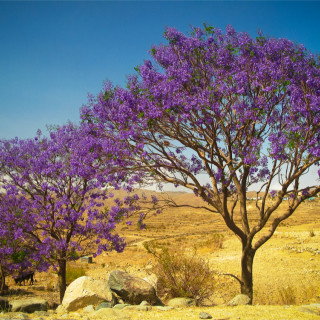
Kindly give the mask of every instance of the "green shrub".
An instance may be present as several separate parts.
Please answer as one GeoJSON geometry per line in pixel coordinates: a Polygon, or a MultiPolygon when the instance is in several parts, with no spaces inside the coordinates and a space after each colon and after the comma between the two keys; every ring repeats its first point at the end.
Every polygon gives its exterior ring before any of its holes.
{"type": "Polygon", "coordinates": [[[197,256],[195,251],[191,254],[184,253],[175,251],[171,251],[166,248],[160,248],[152,243],[148,243],[145,247],[156,259],[156,264],[153,271],[158,278],[157,291],[160,296],[164,296],[168,298],[181,297],[195,298],[197,305],[200,305],[213,294],[215,283],[215,273],[210,269],[209,262],[197,256]]]}

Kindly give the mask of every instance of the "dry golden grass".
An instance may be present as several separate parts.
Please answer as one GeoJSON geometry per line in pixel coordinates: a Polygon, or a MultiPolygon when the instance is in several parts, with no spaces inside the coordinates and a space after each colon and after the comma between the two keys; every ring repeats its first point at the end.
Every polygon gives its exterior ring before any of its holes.
{"type": "MultiPolygon", "coordinates": [[[[320,218],[319,213],[320,205],[319,198],[315,202],[302,204],[297,211],[278,228],[274,236],[257,252],[254,263],[254,304],[299,304],[320,301],[320,273],[320,218]]],[[[146,230],[138,230],[135,224],[128,226],[124,224],[119,226],[119,232],[127,238],[128,246],[122,254],[111,253],[107,255],[103,255],[95,259],[97,270],[102,262],[106,267],[105,272],[115,268],[123,268],[140,276],[146,276],[145,268],[152,257],[144,250],[143,243],[152,240],[163,246],[173,249],[188,250],[196,247],[198,254],[210,260],[212,268],[220,273],[231,273],[239,275],[240,269],[241,245],[237,239],[225,225],[220,216],[202,209],[182,208],[167,208],[161,215],[151,216],[146,220],[147,226],[146,230]]],[[[219,276],[217,280],[218,284],[212,300],[218,305],[227,302],[235,295],[239,293],[239,285],[232,277],[219,276]]],[[[175,193],[169,193],[177,203],[195,205],[203,205],[200,199],[191,194],[175,193]]],[[[248,204],[250,221],[254,224],[256,213],[255,202],[251,200],[248,204]]],[[[283,203],[277,211],[281,212],[287,204],[283,203]]],[[[98,273],[92,270],[92,274],[98,273]]]]}
{"type": "MultiPolygon", "coordinates": [[[[144,249],[144,242],[155,241],[162,246],[183,251],[191,250],[195,247],[200,256],[209,260],[211,267],[219,273],[231,273],[239,276],[240,268],[241,245],[232,232],[227,229],[220,216],[209,212],[203,209],[181,208],[167,208],[161,215],[150,215],[146,221],[148,227],[144,230],[139,230],[134,222],[131,227],[123,223],[118,226],[117,231],[125,237],[128,245],[123,253],[105,253],[95,258],[93,264],[88,264],[86,274],[97,279],[107,280],[109,272],[115,269],[121,269],[141,277],[149,276],[154,264],[153,257],[144,249]]],[[[254,262],[254,305],[298,305],[320,301],[320,202],[318,198],[315,202],[302,204],[292,216],[281,224],[272,238],[261,248],[257,252],[254,262]]],[[[186,319],[198,319],[200,311],[206,311],[213,315],[214,319],[267,319],[315,319],[315,315],[303,313],[295,307],[289,308],[270,306],[262,306],[254,309],[250,307],[224,308],[220,307],[197,309],[178,309],[166,312],[153,311],[142,315],[138,312],[125,311],[129,319],[186,319]]],[[[216,281],[215,291],[211,297],[215,305],[222,305],[239,293],[239,285],[232,277],[218,275],[216,281]]],[[[203,205],[200,199],[191,194],[179,193],[170,193],[177,203],[195,205],[203,205]]],[[[250,222],[254,223],[256,211],[254,201],[248,203],[250,222]]],[[[36,286],[44,286],[48,280],[47,275],[37,275],[38,282],[36,286]]],[[[280,206],[279,211],[285,209],[286,203],[280,206]]]]}

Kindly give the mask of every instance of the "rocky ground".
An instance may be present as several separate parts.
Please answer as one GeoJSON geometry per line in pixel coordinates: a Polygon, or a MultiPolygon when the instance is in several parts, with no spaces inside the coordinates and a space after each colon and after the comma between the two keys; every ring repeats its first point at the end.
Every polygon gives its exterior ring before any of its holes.
{"type": "MultiPolygon", "coordinates": [[[[40,311],[30,314],[20,312],[0,314],[0,319],[5,320],[31,319],[38,320],[71,320],[84,319],[82,320],[97,319],[124,320],[154,320],[159,319],[182,320],[187,319],[194,320],[204,318],[202,313],[206,313],[216,320],[237,320],[241,319],[246,320],[257,320],[255,319],[268,320],[274,319],[283,320],[287,320],[291,319],[300,320],[304,319],[314,320],[320,318],[320,304],[316,305],[290,306],[247,306],[227,307],[223,306],[209,307],[177,307],[173,309],[165,311],[160,310],[154,307],[147,311],[143,311],[135,309],[126,308],[121,310],[107,308],[96,311],[87,311],[83,309],[75,312],[60,314],[50,310],[48,312],[40,311]]],[[[209,319],[208,315],[206,318],[209,319]]]]}

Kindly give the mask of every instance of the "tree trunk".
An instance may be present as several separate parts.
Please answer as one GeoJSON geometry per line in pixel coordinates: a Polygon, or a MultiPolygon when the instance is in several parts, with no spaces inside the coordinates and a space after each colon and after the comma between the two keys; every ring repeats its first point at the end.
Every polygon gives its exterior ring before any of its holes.
{"type": "Polygon", "coordinates": [[[0,265],[0,295],[3,295],[6,288],[5,281],[5,277],[3,269],[1,263],[0,265]]]}
{"type": "Polygon", "coordinates": [[[253,263],[255,252],[251,247],[243,249],[241,261],[241,294],[243,294],[247,295],[250,299],[250,304],[252,304],[253,298],[253,263]]]}
{"type": "Polygon", "coordinates": [[[60,297],[60,302],[61,304],[66,290],[66,260],[64,259],[60,259],[58,262],[59,267],[58,272],[58,278],[60,297]]]}

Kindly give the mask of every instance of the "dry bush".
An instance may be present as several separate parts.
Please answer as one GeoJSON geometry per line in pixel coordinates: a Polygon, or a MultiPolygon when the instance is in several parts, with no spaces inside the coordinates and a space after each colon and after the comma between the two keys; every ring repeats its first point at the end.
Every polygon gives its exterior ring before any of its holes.
{"type": "Polygon", "coordinates": [[[309,237],[314,237],[315,235],[315,234],[314,230],[310,230],[309,233],[309,237]]]}
{"type": "Polygon", "coordinates": [[[224,236],[221,234],[216,233],[212,235],[205,240],[197,244],[198,247],[207,247],[213,249],[222,249],[223,246],[224,236]]]}
{"type": "Polygon", "coordinates": [[[145,248],[156,258],[156,264],[153,270],[158,279],[157,286],[157,291],[159,295],[166,298],[183,297],[192,298],[196,300],[197,305],[201,305],[206,300],[208,300],[213,293],[215,286],[215,273],[210,268],[208,261],[198,257],[195,250],[192,254],[188,254],[176,251],[171,251],[166,248],[160,248],[153,242],[145,244],[145,248]]]}
{"type": "Polygon", "coordinates": [[[285,288],[281,288],[278,290],[279,298],[279,304],[286,305],[292,305],[296,304],[296,289],[291,286],[286,286],[285,288]]]}

